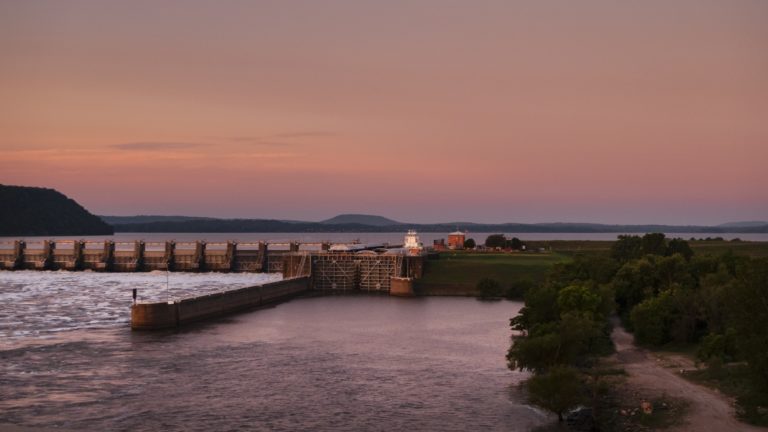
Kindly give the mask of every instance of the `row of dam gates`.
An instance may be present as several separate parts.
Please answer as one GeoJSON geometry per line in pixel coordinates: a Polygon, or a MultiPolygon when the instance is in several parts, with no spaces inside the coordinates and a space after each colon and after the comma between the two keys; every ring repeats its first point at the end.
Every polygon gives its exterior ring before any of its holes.
{"type": "Polygon", "coordinates": [[[425,255],[386,245],[359,245],[337,248],[330,243],[271,243],[261,242],[251,243],[221,242],[217,243],[195,242],[147,242],[79,241],[75,240],[26,242],[20,241],[0,243],[0,270],[84,270],[112,272],[173,271],[200,272],[259,272],[282,273],[285,278],[309,277],[312,290],[356,290],[391,292],[395,280],[396,290],[406,281],[421,278],[425,264],[425,255]]]}

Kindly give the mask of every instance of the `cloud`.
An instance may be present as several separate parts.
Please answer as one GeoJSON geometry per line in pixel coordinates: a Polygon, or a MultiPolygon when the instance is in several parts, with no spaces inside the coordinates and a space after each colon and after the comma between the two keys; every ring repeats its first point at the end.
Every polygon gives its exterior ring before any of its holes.
{"type": "Polygon", "coordinates": [[[206,144],[199,143],[177,142],[134,142],[130,143],[122,143],[110,145],[110,147],[121,150],[134,151],[145,151],[168,150],[179,150],[199,147],[206,146],[206,144]]]}
{"type": "Polygon", "coordinates": [[[301,132],[296,132],[282,133],[273,135],[273,137],[284,138],[293,138],[316,137],[331,137],[339,135],[335,132],[323,131],[299,131],[301,132]]]}
{"type": "Polygon", "coordinates": [[[254,146],[275,147],[280,147],[296,145],[298,143],[282,141],[265,139],[260,137],[230,137],[226,139],[233,142],[249,144],[254,146]]]}
{"type": "Polygon", "coordinates": [[[297,131],[293,132],[280,133],[264,136],[250,136],[226,137],[227,140],[235,142],[244,142],[255,145],[274,146],[287,146],[297,144],[290,139],[305,138],[312,138],[331,137],[338,136],[338,133],[327,131],[297,131]]]}

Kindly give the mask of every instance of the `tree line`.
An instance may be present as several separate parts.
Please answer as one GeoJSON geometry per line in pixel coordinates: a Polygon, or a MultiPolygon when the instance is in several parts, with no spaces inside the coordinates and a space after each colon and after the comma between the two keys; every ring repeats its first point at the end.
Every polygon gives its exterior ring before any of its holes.
{"type": "Polygon", "coordinates": [[[509,249],[514,250],[521,250],[525,249],[526,245],[523,241],[516,237],[509,239],[508,240],[504,234],[492,234],[487,237],[484,243],[485,246],[489,248],[509,249]]]}

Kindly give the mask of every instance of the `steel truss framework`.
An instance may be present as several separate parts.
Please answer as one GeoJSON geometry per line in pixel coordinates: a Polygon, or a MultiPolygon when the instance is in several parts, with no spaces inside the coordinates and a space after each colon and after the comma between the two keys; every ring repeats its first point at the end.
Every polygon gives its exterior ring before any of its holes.
{"type": "Polygon", "coordinates": [[[390,291],[390,278],[401,276],[403,269],[403,257],[400,255],[340,253],[331,253],[312,256],[312,269],[314,288],[320,290],[348,290],[359,289],[365,291],[390,291]]]}

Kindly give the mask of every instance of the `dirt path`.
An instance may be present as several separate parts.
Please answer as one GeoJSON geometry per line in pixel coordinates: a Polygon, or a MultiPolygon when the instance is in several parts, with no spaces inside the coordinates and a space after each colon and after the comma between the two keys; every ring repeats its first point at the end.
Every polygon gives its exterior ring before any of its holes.
{"type": "Polygon", "coordinates": [[[671,397],[685,399],[691,403],[684,425],[669,430],[676,431],[695,431],[699,432],[744,431],[766,432],[768,429],[747,425],[736,420],[732,399],[713,390],[688,381],[678,375],[677,371],[690,365],[690,360],[678,358],[672,359],[671,364],[634,345],[633,336],[625,331],[619,324],[615,323],[612,337],[617,349],[616,357],[628,374],[628,385],[644,392],[667,395],[671,397]],[[670,366],[676,366],[673,370],[670,366]]]}

